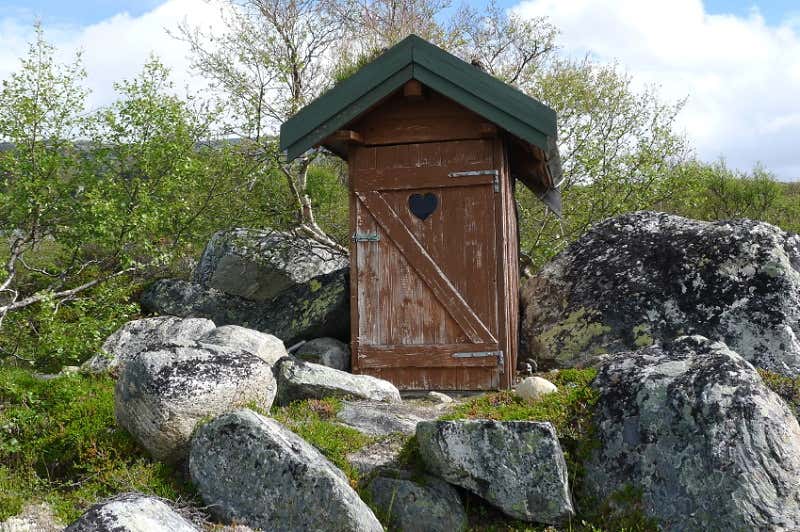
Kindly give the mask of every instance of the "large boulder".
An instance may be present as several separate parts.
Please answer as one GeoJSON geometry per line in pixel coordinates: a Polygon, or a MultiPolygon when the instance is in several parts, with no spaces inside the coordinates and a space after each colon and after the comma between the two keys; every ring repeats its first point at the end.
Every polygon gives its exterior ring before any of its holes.
{"type": "Polygon", "coordinates": [[[198,528],[177,513],[168,505],[158,498],[137,493],[125,493],[90,507],[81,517],[66,528],[66,532],[201,532],[198,528]]]}
{"type": "Polygon", "coordinates": [[[183,318],[172,316],[161,316],[129,321],[106,339],[101,348],[101,352],[88,360],[80,367],[83,372],[98,373],[115,369],[122,363],[126,362],[142,352],[160,347],[164,345],[182,346],[193,345],[198,339],[214,329],[215,325],[212,321],[202,318],[183,318]]]}
{"type": "Polygon", "coordinates": [[[699,334],[725,343],[754,365],[791,376],[800,375],[800,237],[763,222],[740,220],[708,223],[655,212],[634,212],[598,223],[542,269],[537,276],[522,285],[524,320],[521,329],[524,349],[520,361],[530,356],[539,362],[539,369],[573,366],[597,354],[631,350],[672,340],[681,335],[699,334]]]}
{"type": "Polygon", "coordinates": [[[226,522],[234,521],[265,530],[303,531],[308,530],[352,531],[383,531],[382,527],[373,513],[350,486],[345,475],[312,446],[277,422],[248,410],[239,410],[218,417],[198,430],[192,441],[189,463],[190,476],[204,502],[217,517],[226,522]]]}
{"type": "Polygon", "coordinates": [[[239,228],[215,233],[207,244],[194,273],[194,282],[208,288],[217,289],[225,293],[260,302],[269,301],[283,291],[299,284],[305,284],[315,277],[332,272],[347,266],[347,258],[335,252],[330,248],[308,238],[281,231],[245,229],[239,228]]]}
{"type": "Polygon", "coordinates": [[[800,426],[786,404],[765,386],[753,366],[726,346],[698,336],[680,338],[664,347],[653,346],[634,352],[616,354],[601,367],[593,385],[599,393],[596,418],[600,446],[586,465],[586,483],[591,493],[601,501],[629,485],[641,491],[644,509],[659,520],[664,530],[799,530],[800,523],[800,426]]]}
{"type": "Polygon", "coordinates": [[[511,517],[528,521],[551,524],[558,524],[567,520],[574,514],[569,488],[567,466],[555,430],[549,422],[475,420],[427,421],[418,424],[416,434],[421,458],[430,472],[451,483],[462,487],[478,495],[511,517]]]}
{"type": "Polygon", "coordinates": [[[466,529],[468,524],[466,512],[457,491],[453,487],[439,479],[427,475],[412,479],[410,474],[392,471],[388,474],[379,475],[373,478],[367,486],[366,490],[376,510],[388,525],[390,530],[401,532],[458,532],[466,529]]]}
{"type": "Polygon", "coordinates": [[[252,354],[272,365],[287,354],[286,348],[281,340],[269,334],[235,325],[225,325],[212,330],[198,339],[199,344],[211,344],[252,354]]]}
{"type": "Polygon", "coordinates": [[[351,367],[351,353],[348,345],[334,338],[324,337],[311,340],[303,344],[293,353],[295,357],[305,361],[323,365],[344,371],[349,371],[351,367]]]}
{"type": "Polygon", "coordinates": [[[195,347],[168,347],[143,353],[123,366],[115,390],[115,413],[118,424],[127,430],[155,458],[166,462],[179,463],[185,460],[191,435],[199,421],[251,403],[267,411],[271,407],[276,391],[276,384],[270,364],[248,352],[207,344],[195,347]]]}
{"type": "Polygon", "coordinates": [[[290,357],[285,357],[275,364],[275,373],[278,384],[277,403],[281,405],[285,405],[295,401],[307,399],[321,399],[329,397],[363,399],[376,401],[399,402],[401,398],[399,391],[392,383],[378,378],[366,375],[355,375],[317,364],[303,362],[290,357]]]}
{"type": "Polygon", "coordinates": [[[311,279],[305,283],[293,285],[268,301],[261,302],[253,301],[195,283],[174,279],[159,280],[147,287],[141,298],[141,305],[146,312],[187,317],[204,317],[212,320],[218,325],[238,325],[274,335],[290,346],[300,341],[326,336],[343,339],[349,336],[350,319],[349,302],[349,268],[343,268],[311,279]]]}

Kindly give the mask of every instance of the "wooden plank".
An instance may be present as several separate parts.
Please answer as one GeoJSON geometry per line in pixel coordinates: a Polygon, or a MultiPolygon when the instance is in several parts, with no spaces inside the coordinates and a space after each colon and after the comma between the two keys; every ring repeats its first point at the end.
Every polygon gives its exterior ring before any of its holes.
{"type": "Polygon", "coordinates": [[[462,328],[469,339],[475,343],[496,342],[495,338],[466,302],[421,244],[400,220],[397,215],[377,191],[355,192],[362,204],[366,207],[417,273],[452,317],[462,328]]]}
{"type": "Polygon", "coordinates": [[[401,390],[430,390],[453,391],[472,391],[492,389],[498,389],[498,371],[493,367],[449,367],[447,368],[366,368],[360,373],[374,376],[392,382],[401,390]]]}
{"type": "Polygon", "coordinates": [[[468,357],[453,357],[457,353],[493,352],[499,350],[498,344],[452,344],[448,345],[436,344],[426,344],[424,345],[387,346],[361,346],[358,351],[359,367],[364,368],[393,368],[398,367],[421,368],[446,367],[497,367],[498,359],[496,355],[492,355],[468,357]]]}
{"type": "Polygon", "coordinates": [[[323,144],[328,143],[340,143],[338,142],[351,143],[364,144],[364,140],[362,136],[357,131],[351,130],[338,130],[322,142],[323,144]]]}
{"type": "Polygon", "coordinates": [[[404,85],[403,90],[403,96],[408,99],[417,100],[421,99],[423,95],[423,87],[418,81],[414,80],[410,80],[404,85]]]}

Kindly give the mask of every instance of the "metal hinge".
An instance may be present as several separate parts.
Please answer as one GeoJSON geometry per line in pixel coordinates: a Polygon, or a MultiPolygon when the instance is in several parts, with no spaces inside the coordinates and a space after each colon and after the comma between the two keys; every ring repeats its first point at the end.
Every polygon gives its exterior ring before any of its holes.
{"type": "Polygon", "coordinates": [[[464,352],[457,352],[452,355],[453,358],[467,358],[486,357],[493,356],[497,357],[501,373],[504,372],[504,354],[502,350],[496,351],[486,351],[464,352]]]}
{"type": "Polygon", "coordinates": [[[499,170],[481,170],[477,171],[450,172],[447,177],[455,178],[460,177],[464,177],[486,175],[493,175],[493,186],[494,192],[499,192],[499,170]]]}
{"type": "Polygon", "coordinates": [[[376,233],[361,233],[355,232],[352,236],[352,242],[376,242],[380,241],[380,236],[376,233]]]}

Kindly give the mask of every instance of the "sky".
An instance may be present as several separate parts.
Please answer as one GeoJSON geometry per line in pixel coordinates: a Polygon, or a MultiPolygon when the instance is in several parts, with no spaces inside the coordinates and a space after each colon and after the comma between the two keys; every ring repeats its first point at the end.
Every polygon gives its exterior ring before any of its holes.
{"type": "MultiPolygon", "coordinates": [[[[601,62],[618,62],[640,86],[656,85],[664,101],[688,100],[679,120],[679,127],[689,138],[701,159],[711,161],[722,158],[731,166],[745,171],[760,163],[784,180],[800,180],[800,2],[794,0],[530,0],[499,0],[499,5],[524,17],[547,16],[560,30],[559,43],[563,53],[578,58],[588,55],[601,62]]],[[[99,107],[114,100],[113,81],[134,77],[152,52],[173,70],[176,86],[199,91],[203,81],[189,74],[187,49],[165,32],[182,21],[208,28],[219,25],[217,9],[201,0],[0,0],[0,80],[16,69],[19,57],[25,53],[35,19],[42,21],[47,39],[57,45],[65,60],[81,48],[88,75],[87,82],[92,91],[90,106],[99,107]]]]}

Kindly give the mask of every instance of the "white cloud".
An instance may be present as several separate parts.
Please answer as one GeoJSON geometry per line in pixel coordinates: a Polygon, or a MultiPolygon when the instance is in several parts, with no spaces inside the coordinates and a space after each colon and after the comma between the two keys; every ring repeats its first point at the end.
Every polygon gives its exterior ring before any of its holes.
{"type": "Polygon", "coordinates": [[[760,161],[783,179],[800,179],[800,27],[797,17],[771,27],[755,8],[747,16],[709,15],[700,0],[674,0],[670,2],[631,0],[526,0],[513,9],[524,16],[548,16],[561,31],[560,42],[566,53],[579,57],[587,53],[603,61],[617,60],[641,83],[654,83],[660,86],[662,96],[670,100],[689,99],[679,121],[702,158],[712,160],[722,156],[733,166],[747,170],[760,161]]]}
{"type": "MultiPolygon", "coordinates": [[[[219,10],[208,3],[195,0],[167,0],[158,7],[138,17],[133,17],[126,13],[121,13],[95,24],[80,27],[68,26],[44,26],[45,38],[56,46],[62,59],[69,60],[79,50],[83,50],[83,61],[88,74],[86,82],[92,92],[89,98],[89,105],[93,108],[108,104],[114,100],[113,82],[136,77],[151,54],[155,54],[171,69],[176,88],[181,92],[186,85],[194,92],[205,86],[202,80],[191,75],[189,71],[188,49],[185,44],[169,36],[166,29],[175,30],[178,24],[185,20],[198,27],[214,27],[220,23],[219,10]]],[[[28,44],[33,38],[32,18],[25,20],[18,15],[0,19],[0,80],[18,68],[19,58],[26,53],[28,44]]]]}

